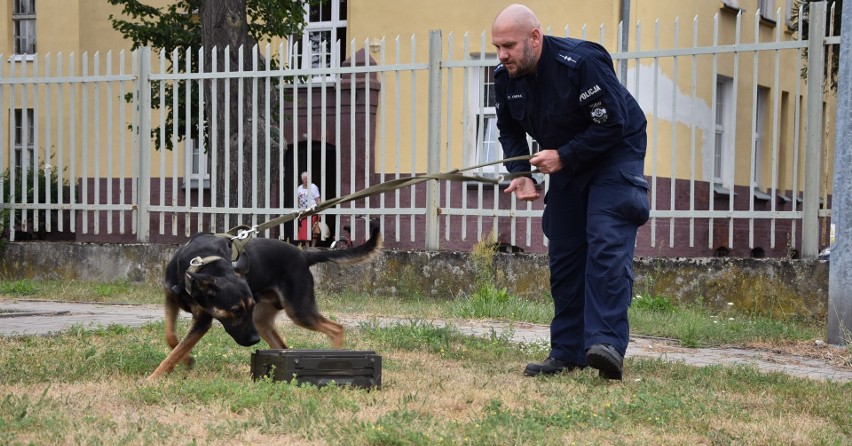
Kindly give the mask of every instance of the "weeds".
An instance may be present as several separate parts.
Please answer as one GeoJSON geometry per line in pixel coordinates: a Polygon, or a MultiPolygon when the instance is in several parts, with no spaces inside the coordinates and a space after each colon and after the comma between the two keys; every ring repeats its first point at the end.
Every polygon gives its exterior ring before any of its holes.
{"type": "Polygon", "coordinates": [[[494,266],[494,257],[497,251],[493,232],[490,237],[484,239],[475,245],[470,256],[472,263],[475,279],[473,291],[456,299],[452,305],[454,315],[463,318],[488,318],[544,322],[549,321],[552,316],[552,309],[544,309],[540,304],[520,298],[509,293],[506,287],[500,287],[494,284],[497,273],[494,266]]]}

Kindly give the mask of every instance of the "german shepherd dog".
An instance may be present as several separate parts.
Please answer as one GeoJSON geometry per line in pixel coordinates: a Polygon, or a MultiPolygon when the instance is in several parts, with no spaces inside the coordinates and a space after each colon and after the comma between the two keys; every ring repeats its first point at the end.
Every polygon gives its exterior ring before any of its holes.
{"type": "Polygon", "coordinates": [[[254,238],[244,244],[236,261],[231,261],[232,244],[229,238],[207,233],[197,234],[177,250],[165,269],[165,339],[172,351],[147,379],[152,380],[173,370],[177,363],[182,362],[191,367],[195,360],[188,354],[210,328],[213,319],[218,320],[230,336],[241,346],[255,345],[262,339],[273,349],[286,349],[287,345],[274,326],[276,316],[282,309],[296,325],[326,334],[335,348],[342,348],[344,339],[344,329],[340,324],[330,321],[318,312],[314,290],[314,279],[309,267],[321,262],[358,263],[371,259],[381,248],[382,241],[378,226],[371,226],[371,237],[363,244],[349,249],[337,251],[305,251],[286,242],[274,239],[254,238]],[[176,320],[181,309],[192,314],[192,324],[185,338],[179,342],[175,332],[176,320]]]}

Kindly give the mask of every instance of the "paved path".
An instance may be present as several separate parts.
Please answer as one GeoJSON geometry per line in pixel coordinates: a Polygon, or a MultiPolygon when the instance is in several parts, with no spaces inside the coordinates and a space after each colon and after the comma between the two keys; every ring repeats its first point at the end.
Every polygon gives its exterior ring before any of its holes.
{"type": "MultiPolygon", "coordinates": [[[[41,335],[65,330],[76,324],[88,327],[106,326],[116,324],[135,327],[162,319],[163,308],[151,305],[123,305],[56,302],[0,299],[0,336],[41,335]]],[[[737,364],[752,365],[765,372],[783,372],[795,376],[819,380],[832,380],[838,382],[852,382],[852,369],[837,367],[818,359],[759,350],[732,348],[710,348],[700,349],[682,348],[668,340],[636,336],[632,338],[626,357],[660,358],[693,366],[704,366],[724,364],[737,364]]],[[[439,326],[451,325],[461,333],[480,336],[501,335],[508,332],[514,341],[526,343],[547,342],[549,335],[548,326],[522,323],[511,324],[492,321],[444,320],[426,320],[426,322],[439,326]]],[[[340,317],[340,322],[349,327],[355,327],[362,323],[371,322],[386,325],[407,321],[399,318],[374,318],[340,317]]],[[[184,312],[181,317],[189,317],[184,312]]]]}

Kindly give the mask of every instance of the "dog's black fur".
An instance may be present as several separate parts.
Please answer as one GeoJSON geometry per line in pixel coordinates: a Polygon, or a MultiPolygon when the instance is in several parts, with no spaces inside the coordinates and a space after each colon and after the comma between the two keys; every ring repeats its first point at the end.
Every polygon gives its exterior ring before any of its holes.
{"type": "Polygon", "coordinates": [[[172,351],[147,379],[153,379],[172,371],[179,361],[191,366],[193,361],[189,353],[209,329],[214,318],[221,322],[228,334],[240,345],[249,346],[257,343],[261,338],[273,349],[286,349],[287,345],[274,326],[275,317],[282,309],[299,326],[324,333],[331,339],[334,348],[342,348],[345,331],[342,326],[325,318],[318,312],[314,291],[314,278],[308,267],[321,262],[356,263],[371,259],[383,245],[378,227],[372,227],[369,241],[350,249],[337,251],[305,251],[281,240],[258,238],[252,239],[245,243],[236,262],[231,262],[231,243],[228,238],[206,233],[195,235],[184,245],[178,249],[165,269],[165,338],[172,351]],[[174,329],[180,309],[192,314],[192,326],[184,339],[179,343],[174,329]],[[203,265],[191,272],[190,263],[196,256],[204,259],[203,265]]]}

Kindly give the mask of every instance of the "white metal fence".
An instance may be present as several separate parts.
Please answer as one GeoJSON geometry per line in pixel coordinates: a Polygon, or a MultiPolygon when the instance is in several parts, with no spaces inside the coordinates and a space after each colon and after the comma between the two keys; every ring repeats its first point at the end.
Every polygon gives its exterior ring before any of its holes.
{"type": "MultiPolygon", "coordinates": [[[[40,55],[29,61],[11,60],[0,67],[0,162],[7,169],[0,190],[4,222],[12,239],[49,237],[99,242],[179,242],[197,231],[222,231],[239,224],[257,224],[297,208],[294,198],[300,172],[307,170],[325,198],[342,196],[392,178],[474,165],[501,157],[495,133],[490,72],[497,63],[485,34],[457,36],[432,32],[425,54],[415,37],[337,47],[335,53],[349,55],[344,63],[295,69],[287,47],[240,49],[215,56],[197,51],[152,54],[145,48],[127,54],[40,55]]],[[[707,30],[675,23],[663,33],[656,22],[652,46],[642,42],[642,23],[635,28],[635,49],[612,53],[622,80],[638,99],[649,119],[646,172],[652,185],[652,220],[639,231],[638,255],[790,255],[794,250],[811,257],[825,244],[830,207],[832,99],[824,87],[824,73],[832,68],[823,51],[839,44],[839,37],[827,37],[824,3],[811,13],[810,35],[791,40],[778,23],[769,40],[760,36],[762,15],[754,15],[754,36],[740,35],[748,16],[737,15],[735,36],[720,32],[719,16],[713,21],[712,44],[698,43],[707,30]],[[691,44],[680,44],[680,33],[691,36],[691,44]],[[799,71],[807,67],[807,82],[799,82],[799,71]]],[[[495,185],[432,182],[341,205],[320,217],[337,239],[349,228],[357,240],[367,235],[364,216],[378,218],[390,248],[465,249],[493,232],[505,244],[532,251],[547,249],[540,227],[541,203],[516,202],[495,185]]],[[[290,223],[263,235],[299,240],[299,227],[290,223]]],[[[576,36],[604,42],[605,29],[583,29],[576,36]]],[[[481,171],[483,175],[499,176],[500,166],[481,171]]]]}

